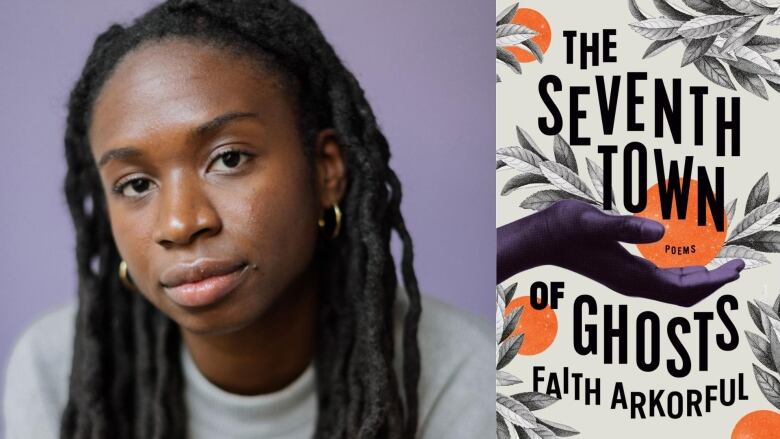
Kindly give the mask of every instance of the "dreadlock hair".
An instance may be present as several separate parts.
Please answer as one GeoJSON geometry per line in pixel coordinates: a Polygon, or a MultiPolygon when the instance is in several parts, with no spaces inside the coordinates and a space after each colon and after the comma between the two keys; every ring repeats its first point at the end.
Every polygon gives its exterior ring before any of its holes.
{"type": "Polygon", "coordinates": [[[315,438],[411,438],[416,434],[420,361],[417,334],[421,305],[413,263],[412,241],[400,212],[401,186],[389,164],[390,150],[359,84],[326,41],[312,17],[288,0],[171,0],[158,5],[125,27],[115,24],[97,37],[82,73],[70,94],[65,141],[68,168],[64,189],[75,226],[78,275],[78,307],[68,403],[61,417],[61,439],[109,438],[179,439],[187,436],[187,416],[183,397],[184,384],[178,351],[182,344],[175,323],[137,292],[127,291],[115,274],[120,258],[111,233],[106,202],[87,136],[94,99],[124,56],[141,45],[179,37],[247,55],[296,86],[299,122],[305,150],[311,147],[312,133],[326,127],[335,127],[348,172],[348,185],[342,204],[344,223],[340,237],[317,245],[324,248],[317,256],[321,269],[318,342],[314,361],[317,372],[318,414],[315,438]],[[398,281],[389,240],[394,229],[403,243],[401,271],[409,304],[404,319],[402,377],[397,377],[393,368],[393,309],[398,281]]]}

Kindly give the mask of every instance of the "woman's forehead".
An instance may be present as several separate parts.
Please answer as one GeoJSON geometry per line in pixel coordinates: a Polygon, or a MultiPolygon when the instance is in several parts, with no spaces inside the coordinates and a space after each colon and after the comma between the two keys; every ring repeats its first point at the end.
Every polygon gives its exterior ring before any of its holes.
{"type": "Polygon", "coordinates": [[[171,126],[196,124],[216,114],[232,111],[259,112],[276,111],[291,104],[287,95],[279,85],[278,74],[265,72],[246,56],[211,45],[183,39],[171,39],[145,44],[127,54],[119,63],[100,91],[94,103],[89,133],[93,150],[105,144],[134,138],[144,134],[171,126]]]}

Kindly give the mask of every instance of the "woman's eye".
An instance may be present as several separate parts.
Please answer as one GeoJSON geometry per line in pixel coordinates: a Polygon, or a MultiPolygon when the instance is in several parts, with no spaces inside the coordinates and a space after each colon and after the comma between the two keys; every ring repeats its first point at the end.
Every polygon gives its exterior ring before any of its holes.
{"type": "Polygon", "coordinates": [[[134,178],[117,186],[114,191],[125,197],[137,197],[142,196],[145,192],[149,190],[152,184],[150,180],[145,178],[134,178]]]}
{"type": "Polygon", "coordinates": [[[236,168],[243,164],[249,156],[248,154],[237,151],[227,151],[218,155],[212,164],[211,170],[219,172],[226,171],[236,168]]]}

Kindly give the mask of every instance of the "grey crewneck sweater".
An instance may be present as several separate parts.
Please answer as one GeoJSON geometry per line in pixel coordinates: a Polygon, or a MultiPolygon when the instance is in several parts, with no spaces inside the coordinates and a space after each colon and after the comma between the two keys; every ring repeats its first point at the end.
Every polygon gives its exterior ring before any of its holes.
{"type": "MultiPolygon", "coordinates": [[[[423,296],[423,310],[418,335],[422,364],[419,390],[420,406],[418,437],[426,439],[440,438],[463,439],[495,437],[495,415],[493,391],[495,384],[494,354],[495,344],[489,322],[479,320],[435,299],[423,296]]],[[[71,303],[45,315],[31,324],[18,339],[7,367],[4,401],[5,439],[59,439],[59,421],[68,397],[68,379],[72,357],[76,304],[71,303]]],[[[213,384],[201,374],[183,343],[181,353],[190,439],[228,439],[261,438],[300,439],[313,437],[317,415],[316,372],[312,364],[288,386],[274,393],[251,396],[232,394],[213,384]]],[[[400,299],[396,305],[395,352],[401,352],[402,317],[405,304],[400,299]]],[[[402,373],[400,357],[396,356],[394,367],[400,380],[402,373]]],[[[405,294],[399,290],[398,298],[404,298],[405,294]]]]}

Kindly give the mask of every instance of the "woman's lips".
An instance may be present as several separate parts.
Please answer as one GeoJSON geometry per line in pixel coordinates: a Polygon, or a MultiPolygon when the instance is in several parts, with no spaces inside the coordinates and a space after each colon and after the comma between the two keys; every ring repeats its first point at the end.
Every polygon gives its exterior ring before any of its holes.
{"type": "Polygon", "coordinates": [[[241,283],[248,273],[248,264],[241,264],[230,269],[233,271],[225,272],[225,269],[215,271],[223,273],[211,275],[207,277],[199,276],[195,276],[198,280],[182,283],[176,282],[177,286],[169,286],[163,285],[163,289],[169,298],[180,306],[189,307],[198,307],[213,304],[229,294],[241,283]]]}

